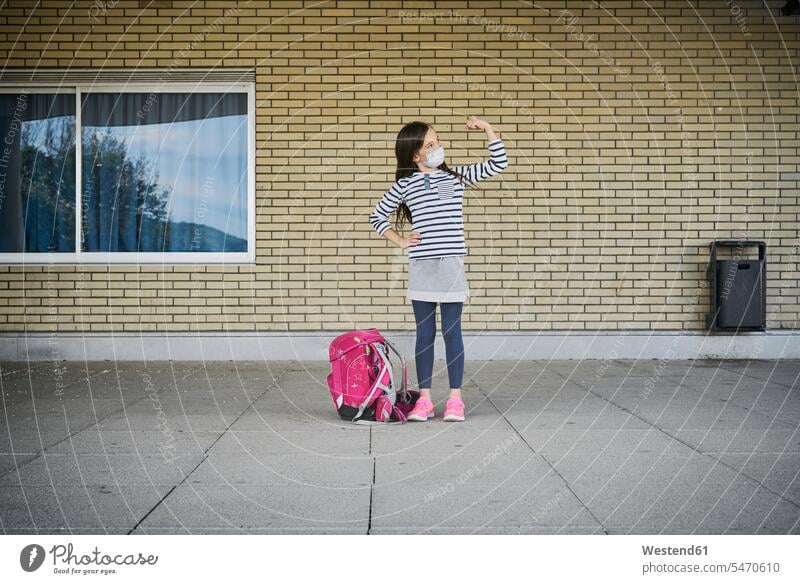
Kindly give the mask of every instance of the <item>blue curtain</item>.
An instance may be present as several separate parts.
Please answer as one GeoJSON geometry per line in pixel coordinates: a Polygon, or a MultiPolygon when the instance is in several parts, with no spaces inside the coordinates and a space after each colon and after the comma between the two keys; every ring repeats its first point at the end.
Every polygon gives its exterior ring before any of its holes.
{"type": "Polygon", "coordinates": [[[0,208],[0,252],[75,252],[75,202],[76,198],[75,151],[75,96],[71,94],[0,94],[0,208]]]}

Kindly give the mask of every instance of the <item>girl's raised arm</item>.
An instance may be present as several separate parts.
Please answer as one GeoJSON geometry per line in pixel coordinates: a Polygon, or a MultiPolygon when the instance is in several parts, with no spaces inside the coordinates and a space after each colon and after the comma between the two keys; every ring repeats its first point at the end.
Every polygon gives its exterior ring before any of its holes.
{"type": "Polygon", "coordinates": [[[454,171],[467,177],[470,186],[475,183],[498,174],[508,166],[508,161],[504,144],[501,138],[497,137],[489,142],[488,146],[490,158],[473,164],[453,167],[454,171]]]}
{"type": "Polygon", "coordinates": [[[455,166],[452,170],[467,177],[469,183],[466,188],[480,181],[496,175],[508,166],[508,161],[504,144],[501,138],[498,137],[489,123],[474,116],[470,116],[465,124],[468,130],[485,130],[488,142],[488,146],[490,158],[470,165],[455,166]]]}

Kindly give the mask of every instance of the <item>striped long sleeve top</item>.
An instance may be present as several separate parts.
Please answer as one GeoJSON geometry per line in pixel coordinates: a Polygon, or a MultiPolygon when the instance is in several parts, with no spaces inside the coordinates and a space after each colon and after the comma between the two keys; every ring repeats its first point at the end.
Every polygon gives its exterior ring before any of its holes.
{"type": "MultiPolygon", "coordinates": [[[[459,255],[467,255],[463,218],[463,201],[464,187],[459,179],[442,170],[431,172],[416,172],[395,182],[376,205],[369,216],[373,228],[381,235],[394,226],[387,219],[404,201],[409,208],[412,216],[411,231],[417,231],[421,235],[419,244],[405,248],[410,259],[420,259],[459,255]]],[[[489,159],[472,164],[452,167],[453,171],[466,177],[467,188],[480,181],[499,174],[508,164],[505,148],[501,138],[497,138],[488,143],[489,159]]]]}

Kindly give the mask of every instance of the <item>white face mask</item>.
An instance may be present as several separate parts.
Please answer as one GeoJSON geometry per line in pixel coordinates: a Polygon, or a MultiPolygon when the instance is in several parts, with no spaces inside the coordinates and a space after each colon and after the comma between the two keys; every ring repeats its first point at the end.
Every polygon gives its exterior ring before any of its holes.
{"type": "Polygon", "coordinates": [[[425,159],[424,164],[430,168],[436,168],[444,162],[444,148],[441,144],[439,147],[431,151],[427,154],[425,159]]]}

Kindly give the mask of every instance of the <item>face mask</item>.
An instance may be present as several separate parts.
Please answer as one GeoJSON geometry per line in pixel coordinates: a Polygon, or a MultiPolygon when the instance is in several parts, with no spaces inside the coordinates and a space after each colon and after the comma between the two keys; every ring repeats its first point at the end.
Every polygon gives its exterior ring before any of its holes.
{"type": "Polygon", "coordinates": [[[424,164],[430,168],[435,168],[442,164],[444,160],[444,147],[440,145],[439,147],[431,151],[427,154],[425,159],[424,164]]]}

